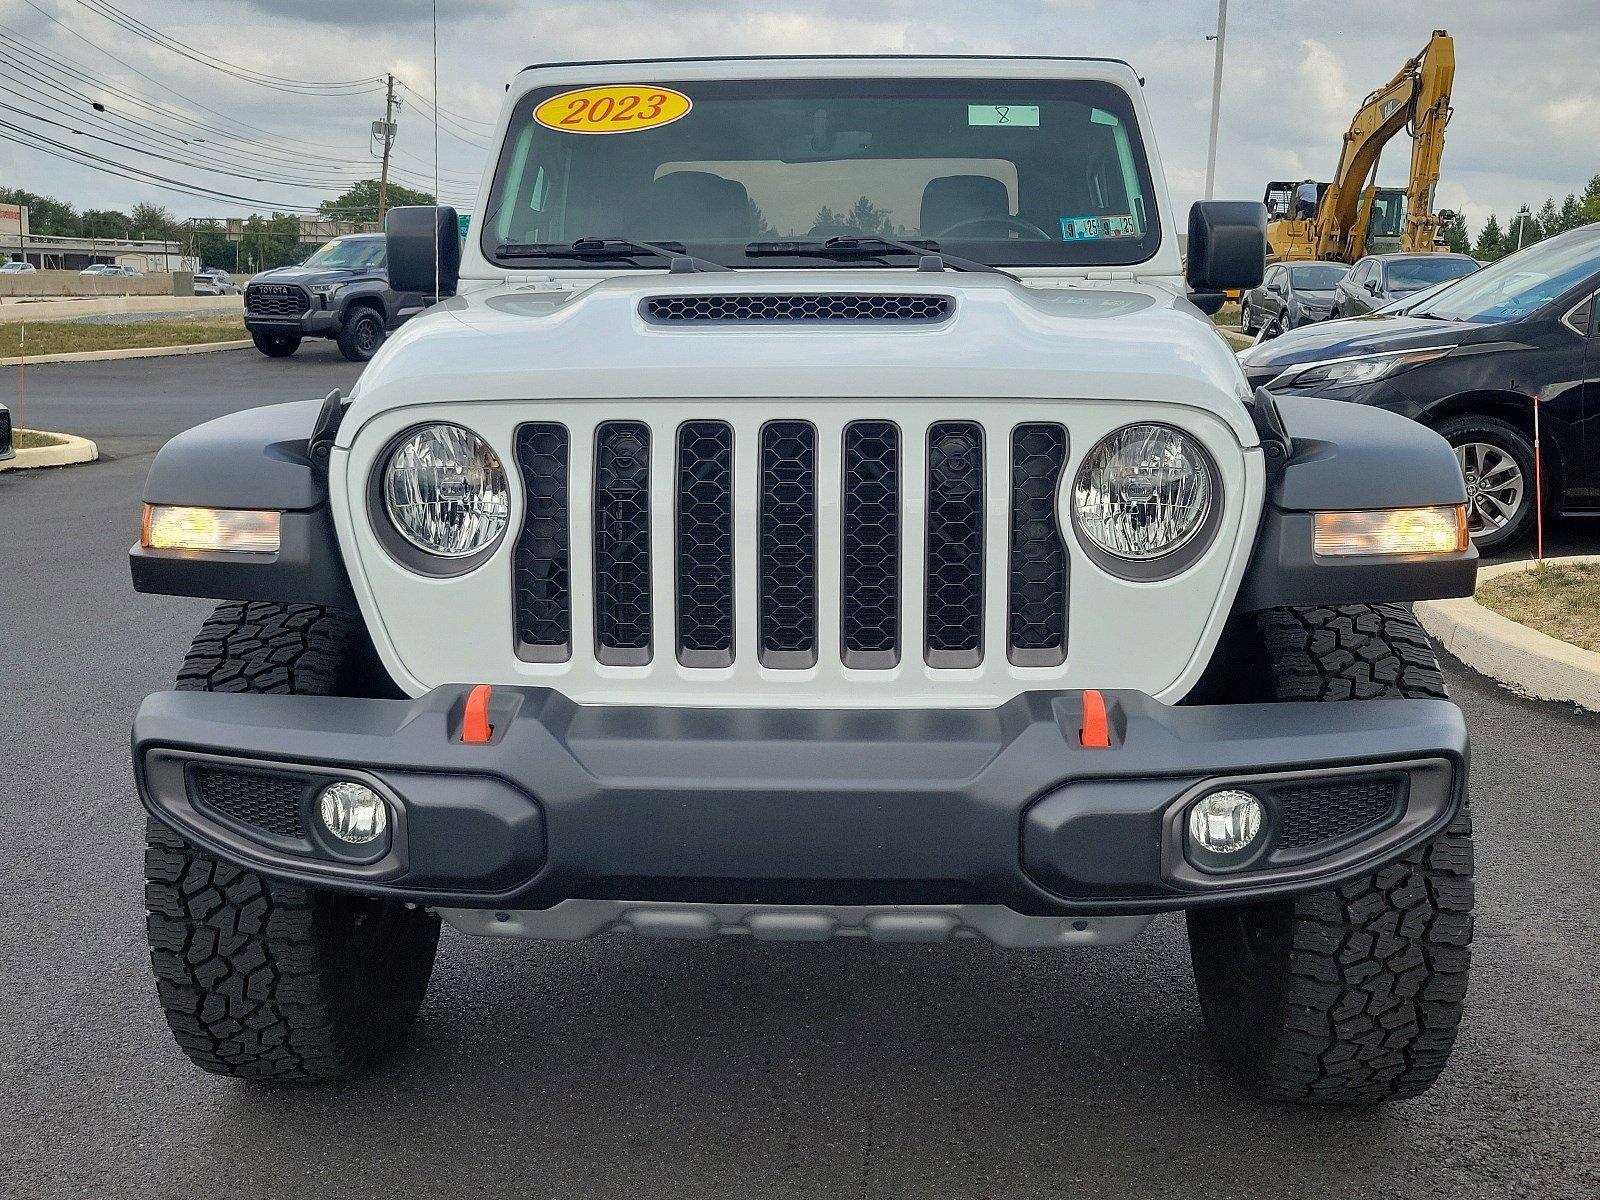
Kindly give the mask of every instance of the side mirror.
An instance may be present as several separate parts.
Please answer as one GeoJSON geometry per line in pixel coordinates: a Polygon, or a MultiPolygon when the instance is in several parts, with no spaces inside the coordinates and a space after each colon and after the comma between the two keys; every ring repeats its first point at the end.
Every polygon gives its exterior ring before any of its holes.
{"type": "Polygon", "coordinates": [[[1251,288],[1261,284],[1265,271],[1267,246],[1265,206],[1258,202],[1230,201],[1199,201],[1190,210],[1186,275],[1189,289],[1196,292],[1251,288]]]}
{"type": "Polygon", "coordinates": [[[1379,285],[1376,280],[1369,280],[1365,285],[1366,290],[1373,296],[1378,296],[1380,292],[1379,285]]]}
{"type": "Polygon", "coordinates": [[[1206,292],[1188,294],[1188,300],[1204,315],[1213,316],[1223,308],[1229,298],[1225,293],[1219,292],[1206,292]]]}
{"type": "Polygon", "coordinates": [[[447,206],[404,206],[390,209],[385,217],[387,270],[391,289],[401,292],[418,292],[435,300],[454,295],[458,287],[461,249],[458,215],[454,208],[447,206]]]}

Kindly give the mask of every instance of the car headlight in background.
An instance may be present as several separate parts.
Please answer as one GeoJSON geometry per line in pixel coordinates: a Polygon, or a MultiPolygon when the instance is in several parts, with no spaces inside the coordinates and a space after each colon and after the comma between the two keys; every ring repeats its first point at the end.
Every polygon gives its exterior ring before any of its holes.
{"type": "Polygon", "coordinates": [[[1193,539],[1212,510],[1217,483],[1208,456],[1194,439],[1165,425],[1141,424],[1124,427],[1106,436],[1089,451],[1078,470],[1072,492],[1072,513],[1075,525],[1094,547],[1118,559],[1136,562],[1158,559],[1175,552],[1193,539]]]}
{"type": "Polygon", "coordinates": [[[417,427],[401,437],[388,454],[380,482],[383,509],[394,528],[408,543],[427,554],[449,559],[466,558],[495,544],[508,526],[510,504],[505,472],[496,454],[482,438],[459,425],[439,423],[417,427]]]}
{"type": "Polygon", "coordinates": [[[1268,389],[1349,386],[1366,383],[1389,377],[1412,367],[1443,357],[1456,347],[1447,346],[1363,356],[1322,363],[1302,364],[1287,368],[1267,385],[1268,389]]]}

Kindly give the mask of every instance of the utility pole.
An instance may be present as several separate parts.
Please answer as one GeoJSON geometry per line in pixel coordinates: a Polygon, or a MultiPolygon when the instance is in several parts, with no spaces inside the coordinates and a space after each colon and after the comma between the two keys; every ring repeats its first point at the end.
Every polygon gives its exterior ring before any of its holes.
{"type": "Polygon", "coordinates": [[[387,190],[390,156],[396,130],[394,119],[395,98],[394,93],[394,74],[387,74],[385,113],[381,128],[382,144],[382,161],[377,208],[377,221],[380,231],[383,229],[387,207],[387,190]]]}
{"type": "Polygon", "coordinates": [[[1207,200],[1213,199],[1223,74],[1226,28],[1227,0],[1220,0],[1216,35],[1208,35],[1207,40],[1213,40],[1216,44],[1205,196],[1207,200]]]}

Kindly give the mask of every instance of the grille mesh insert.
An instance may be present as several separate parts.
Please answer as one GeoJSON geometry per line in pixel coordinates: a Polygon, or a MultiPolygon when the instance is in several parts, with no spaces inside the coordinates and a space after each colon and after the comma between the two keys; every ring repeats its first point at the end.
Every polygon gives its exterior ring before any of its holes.
{"type": "Polygon", "coordinates": [[[759,553],[760,565],[759,614],[761,662],[773,667],[806,667],[816,662],[816,433],[811,423],[800,421],[774,421],[762,426],[760,438],[761,468],[759,553]]]}
{"type": "Polygon", "coordinates": [[[310,306],[309,296],[302,290],[296,287],[290,287],[284,293],[268,294],[257,288],[246,288],[245,308],[250,315],[274,317],[293,317],[301,315],[308,311],[310,306]]]}
{"type": "Polygon", "coordinates": [[[516,433],[516,458],[528,503],[514,553],[514,577],[518,655],[529,661],[564,660],[570,653],[571,628],[569,559],[568,436],[566,428],[556,423],[533,423],[520,426],[516,433]]]}
{"type": "Polygon", "coordinates": [[[292,776],[198,766],[191,768],[191,784],[196,799],[202,806],[242,824],[254,827],[283,838],[303,839],[306,833],[302,818],[302,799],[309,786],[304,779],[292,776]]]}
{"type": "Polygon", "coordinates": [[[651,593],[649,515],[649,478],[650,430],[640,421],[617,421],[602,424],[597,431],[593,514],[596,642],[599,661],[616,664],[641,664],[649,661],[651,648],[651,593]]]}
{"type": "Polygon", "coordinates": [[[665,323],[702,322],[891,322],[933,323],[949,318],[953,302],[945,296],[908,294],[803,293],[799,294],[742,294],[659,296],[645,300],[645,314],[650,320],[665,323]]]}
{"type": "Polygon", "coordinates": [[[842,556],[841,631],[845,666],[889,668],[899,660],[900,550],[900,445],[898,427],[887,421],[858,421],[847,426],[844,433],[843,490],[841,521],[842,556]]]}
{"type": "Polygon", "coordinates": [[[677,578],[679,657],[686,665],[719,666],[732,662],[734,621],[733,590],[734,558],[732,484],[733,448],[731,427],[726,422],[701,420],[683,423],[678,432],[677,489],[677,578]]]}
{"type": "Polygon", "coordinates": [[[1282,824],[1277,841],[1279,850],[1303,849],[1350,835],[1387,817],[1402,797],[1403,781],[1400,777],[1388,776],[1337,782],[1284,785],[1273,789],[1282,811],[1282,824]]]}
{"type": "Polygon", "coordinates": [[[972,667],[982,662],[983,588],[983,430],[974,422],[940,422],[929,427],[928,442],[926,613],[927,664],[937,667],[972,667]]]}
{"type": "Polygon", "coordinates": [[[1050,423],[1017,425],[1012,435],[1012,506],[1009,566],[1009,643],[1011,660],[1019,665],[1038,666],[1057,665],[1065,660],[1067,559],[1058,519],[1058,486],[1066,455],[1067,439],[1064,427],[1050,423]]]}

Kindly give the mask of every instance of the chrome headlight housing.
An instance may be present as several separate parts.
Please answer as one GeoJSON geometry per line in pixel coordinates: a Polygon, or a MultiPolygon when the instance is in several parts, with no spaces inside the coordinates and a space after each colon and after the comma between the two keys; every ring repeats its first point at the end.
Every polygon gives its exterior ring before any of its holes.
{"type": "Polygon", "coordinates": [[[1093,556],[1116,573],[1159,579],[1186,567],[1205,546],[1196,540],[1202,531],[1214,526],[1218,503],[1219,480],[1211,459],[1196,439],[1172,427],[1158,424],[1135,424],[1116,429],[1093,446],[1082,461],[1072,486],[1071,520],[1093,556]],[[1193,547],[1194,555],[1175,565],[1170,558],[1186,547],[1193,547]],[[1171,570],[1151,570],[1158,562],[1171,570]]]}
{"type": "Polygon", "coordinates": [[[1287,368],[1266,386],[1270,389],[1353,386],[1377,381],[1448,354],[1455,347],[1447,346],[1360,356],[1319,363],[1301,364],[1287,368]]]}
{"type": "Polygon", "coordinates": [[[377,486],[384,517],[405,543],[428,556],[451,561],[466,560],[483,553],[498,543],[509,524],[510,500],[505,472],[497,455],[481,437],[458,424],[438,423],[416,427],[397,438],[385,456],[377,486]]]}

